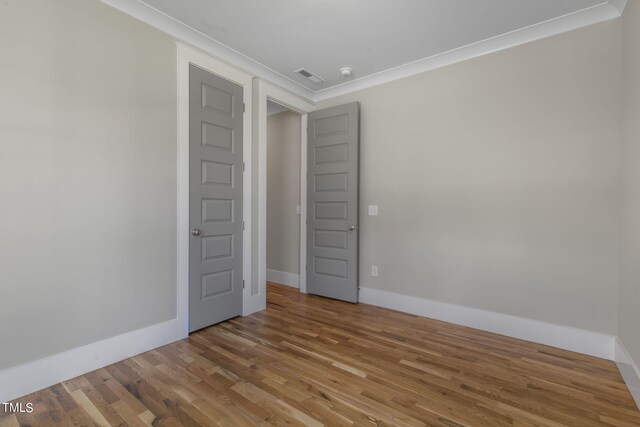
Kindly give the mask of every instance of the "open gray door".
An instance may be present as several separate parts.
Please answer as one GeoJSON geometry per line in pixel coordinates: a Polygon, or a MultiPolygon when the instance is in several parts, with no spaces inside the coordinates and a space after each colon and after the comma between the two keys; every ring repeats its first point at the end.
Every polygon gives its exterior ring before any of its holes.
{"type": "Polygon", "coordinates": [[[190,172],[190,229],[189,328],[191,332],[242,314],[242,256],[243,212],[242,203],[243,173],[242,153],[243,143],[243,87],[190,65],[190,158],[189,162],[190,172]]]}
{"type": "Polygon", "coordinates": [[[308,115],[308,177],[307,262],[307,289],[309,293],[351,302],[358,302],[358,239],[359,157],[359,103],[352,103],[313,112],[308,115]]]}

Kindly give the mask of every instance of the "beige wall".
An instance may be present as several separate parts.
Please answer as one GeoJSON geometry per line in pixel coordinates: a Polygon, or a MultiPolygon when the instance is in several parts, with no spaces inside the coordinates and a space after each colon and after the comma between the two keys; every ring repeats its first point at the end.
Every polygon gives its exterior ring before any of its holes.
{"type": "Polygon", "coordinates": [[[619,336],[637,365],[640,366],[640,1],[633,0],[628,3],[623,16],[624,36],[623,77],[623,146],[622,157],[623,161],[622,192],[622,239],[621,264],[622,268],[619,310],[619,336]]]}
{"type": "Polygon", "coordinates": [[[0,370],[176,317],[176,58],[174,42],[168,36],[96,1],[78,0],[6,0],[0,2],[0,252],[0,370]]]}
{"type": "Polygon", "coordinates": [[[295,210],[300,203],[300,115],[290,112],[283,112],[269,117],[267,123],[267,269],[290,273],[299,274],[299,265],[300,217],[295,210]]]}
{"type": "Polygon", "coordinates": [[[618,239],[619,235],[619,162],[621,71],[621,21],[614,20],[326,101],[320,107],[361,101],[361,286],[451,303],[612,334],[617,330],[618,239]],[[380,205],[379,217],[366,216],[368,204],[380,205]],[[379,265],[379,277],[370,277],[370,265],[379,265]]]}

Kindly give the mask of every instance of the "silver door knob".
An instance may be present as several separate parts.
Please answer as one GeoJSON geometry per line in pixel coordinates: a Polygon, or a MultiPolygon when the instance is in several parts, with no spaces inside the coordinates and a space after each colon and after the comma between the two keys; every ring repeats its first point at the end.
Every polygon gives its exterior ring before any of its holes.
{"type": "Polygon", "coordinates": [[[348,231],[353,231],[358,229],[360,227],[356,225],[349,225],[348,227],[348,231]]]}
{"type": "Polygon", "coordinates": [[[200,236],[202,233],[202,231],[201,230],[197,228],[193,228],[191,232],[192,235],[196,237],[200,236]]]}

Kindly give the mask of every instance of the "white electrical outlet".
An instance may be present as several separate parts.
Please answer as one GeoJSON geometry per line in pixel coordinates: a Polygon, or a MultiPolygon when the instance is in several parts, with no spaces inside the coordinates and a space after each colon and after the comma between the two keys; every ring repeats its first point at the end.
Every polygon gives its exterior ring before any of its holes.
{"type": "Polygon", "coordinates": [[[373,216],[377,216],[378,214],[378,205],[369,205],[368,208],[368,215],[373,216]]]}
{"type": "Polygon", "coordinates": [[[374,277],[378,277],[378,266],[373,265],[371,268],[371,276],[374,277]]]}

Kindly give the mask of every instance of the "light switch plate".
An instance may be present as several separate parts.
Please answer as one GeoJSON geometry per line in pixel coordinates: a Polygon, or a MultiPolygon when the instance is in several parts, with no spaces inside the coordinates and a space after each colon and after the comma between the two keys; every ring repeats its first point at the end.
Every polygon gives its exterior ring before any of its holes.
{"type": "Polygon", "coordinates": [[[378,214],[378,205],[369,205],[368,208],[368,215],[373,216],[377,216],[378,214]]]}
{"type": "Polygon", "coordinates": [[[301,205],[297,205],[296,210],[296,214],[300,215],[301,213],[301,205]]]}
{"type": "Polygon", "coordinates": [[[371,268],[371,276],[374,277],[378,277],[378,266],[373,265],[371,268]]]}

